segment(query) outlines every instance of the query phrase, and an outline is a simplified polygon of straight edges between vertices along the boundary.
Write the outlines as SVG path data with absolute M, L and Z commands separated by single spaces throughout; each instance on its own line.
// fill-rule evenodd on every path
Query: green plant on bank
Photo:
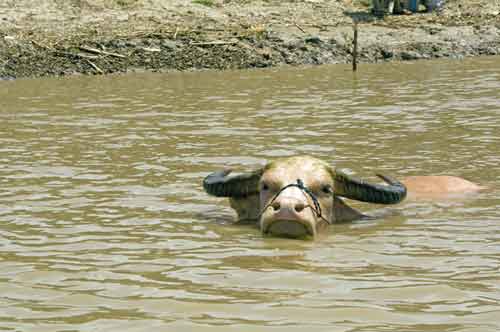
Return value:
M 197 4 L 203 5 L 206 6 L 211 7 L 215 6 L 214 0 L 192 0 L 192 3 Z

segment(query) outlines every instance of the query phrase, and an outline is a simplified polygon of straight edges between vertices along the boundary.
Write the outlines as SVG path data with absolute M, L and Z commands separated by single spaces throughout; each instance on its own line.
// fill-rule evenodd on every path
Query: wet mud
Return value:
M 369 2 L 317 0 L 295 1 L 207 0 L 203 1 L 177 0 L 168 1 L 154 0 L 41 0 L 34 3 L 28 0 L 7 0 L 0 5 L 0 79 L 25 77 L 58 76 L 62 75 L 122 73 L 132 71 L 153 71 L 257 68 L 287 65 L 313 65 L 351 62 L 352 55 L 353 22 L 357 21 L 359 31 L 358 62 L 400 61 L 439 58 L 459 58 L 473 56 L 500 54 L 500 0 L 448 1 L 440 12 L 426 13 L 422 7 L 421 12 L 410 15 L 375 16 L 370 12 Z

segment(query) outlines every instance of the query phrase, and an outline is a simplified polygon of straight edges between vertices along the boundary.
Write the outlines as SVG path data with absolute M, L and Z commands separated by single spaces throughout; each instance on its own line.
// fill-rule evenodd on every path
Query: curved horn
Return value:
M 372 184 L 358 178 L 350 176 L 340 170 L 336 170 L 334 180 L 334 190 L 337 195 L 356 200 L 366 202 L 380 204 L 395 204 L 401 202 L 406 197 L 407 191 L 406 187 L 401 182 L 383 175 L 375 174 L 389 185 Z
M 232 172 L 229 168 L 228 170 L 217 171 L 208 175 L 203 181 L 203 187 L 208 194 L 218 197 L 246 197 L 259 192 L 258 187 L 259 181 L 262 174 L 262 169 L 249 173 L 228 177 L 228 175 Z

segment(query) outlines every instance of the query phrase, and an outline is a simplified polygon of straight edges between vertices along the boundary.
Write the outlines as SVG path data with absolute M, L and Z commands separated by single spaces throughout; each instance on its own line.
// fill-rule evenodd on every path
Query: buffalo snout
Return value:
M 308 198 L 302 191 L 297 188 L 289 188 L 276 197 L 274 199 L 263 212 L 261 219 L 261 228 L 264 234 L 268 234 L 273 236 L 295 238 L 300 238 L 310 236 L 315 236 L 316 230 L 316 218 L 313 211 L 310 207 L 311 205 Z

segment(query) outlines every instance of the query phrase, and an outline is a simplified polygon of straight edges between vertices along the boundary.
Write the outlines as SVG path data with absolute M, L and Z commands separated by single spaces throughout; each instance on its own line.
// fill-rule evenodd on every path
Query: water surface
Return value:
M 187 331 L 500 331 L 500 167 L 500 57 L 457 61 L 436 61 L 362 66 L 355 76 L 346 65 L 261 71 L 213 72 L 87 77 L 0 82 L 0 320 L 1 331 Z M 396 176 L 434 174 L 459 175 L 491 188 L 468 199 L 441 201 L 408 201 L 390 208 L 354 203 L 362 211 L 383 217 L 376 220 L 336 225 L 319 242 L 263 238 L 256 227 L 231 225 L 234 215 L 226 201 L 205 195 L 200 182 L 209 172 L 225 167 L 249 171 L 276 157 L 311 154 L 373 181 L 375 171 Z

